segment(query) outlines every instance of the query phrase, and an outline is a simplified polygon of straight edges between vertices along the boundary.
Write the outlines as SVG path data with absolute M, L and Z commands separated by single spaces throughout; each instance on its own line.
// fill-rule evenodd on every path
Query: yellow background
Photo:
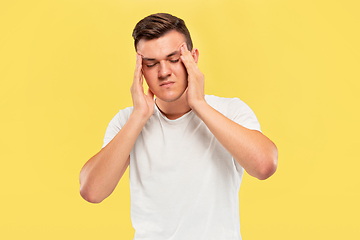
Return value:
M 97 205 L 88 203 L 79 196 L 78 174 L 83 164 L 100 149 L 107 124 L 118 111 L 132 104 L 130 90 L 135 62 L 135 54 L 131 32 L 137 21 L 152 13 L 169 12 L 184 19 L 200 52 L 199 67 L 206 76 L 206 93 L 227 97 L 239 97 L 253 109 L 259 119 L 263 132 L 277 144 L 279 151 L 278 171 L 269 180 L 259 181 L 245 174 L 240 193 L 241 232 L 244 240 L 259 239 L 300 239 L 360 239 L 359 181 L 359 146 L 360 34 L 359 0 L 252 0 L 220 1 L 70 0 L 15 0 L 0 2 L 0 101 L 1 106 L 0 197 L 0 239 L 132 239 L 134 232 L 131 226 L 128 171 L 124 176 L 114 193 L 102 203 Z

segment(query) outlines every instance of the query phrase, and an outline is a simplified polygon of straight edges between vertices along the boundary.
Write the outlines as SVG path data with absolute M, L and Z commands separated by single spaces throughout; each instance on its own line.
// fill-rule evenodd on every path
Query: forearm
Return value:
M 223 146 L 249 174 L 260 179 L 265 179 L 271 176 L 276 171 L 277 163 L 277 149 L 274 143 L 260 132 L 255 130 L 250 130 L 232 121 L 214 109 L 204 101 L 196 109 L 193 109 L 197 116 L 202 120 L 217 139 Z
M 133 146 L 137 138 L 146 122 L 143 118 L 139 117 L 133 113 L 123 127 L 111 141 L 85 164 L 80 173 L 80 193 L 83 198 L 89 202 L 98 203 L 102 201 L 112 193 L 125 171 L 129 163 L 129 156 Z

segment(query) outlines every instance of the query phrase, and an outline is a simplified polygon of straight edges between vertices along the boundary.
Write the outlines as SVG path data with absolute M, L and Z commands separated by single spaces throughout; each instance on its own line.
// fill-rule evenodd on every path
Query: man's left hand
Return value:
M 191 53 L 187 48 L 186 43 L 184 43 L 181 47 L 180 49 L 181 55 L 180 57 L 187 71 L 188 75 L 188 87 L 186 91 L 186 97 L 188 104 L 192 109 L 196 111 L 196 108 L 202 104 L 205 103 L 204 90 L 204 76 L 197 66 L 197 65 Z M 193 54 L 196 54 L 197 49 L 193 49 Z

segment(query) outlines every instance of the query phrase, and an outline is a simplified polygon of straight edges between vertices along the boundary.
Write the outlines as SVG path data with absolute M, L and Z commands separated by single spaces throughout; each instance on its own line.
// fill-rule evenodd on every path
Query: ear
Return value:
M 198 49 L 197 48 L 193 48 L 193 51 L 192 49 L 191 54 L 196 64 L 198 63 L 199 53 Z

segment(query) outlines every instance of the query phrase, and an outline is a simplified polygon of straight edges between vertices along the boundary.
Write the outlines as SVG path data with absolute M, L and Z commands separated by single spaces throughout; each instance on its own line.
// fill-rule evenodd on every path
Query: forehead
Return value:
M 185 37 L 183 34 L 173 30 L 163 36 L 162 37 L 150 40 L 141 39 L 138 43 L 137 48 L 138 53 L 147 58 L 154 58 L 158 59 L 160 58 L 164 58 L 169 54 L 177 50 L 179 50 L 181 43 L 182 45 L 185 41 Z

